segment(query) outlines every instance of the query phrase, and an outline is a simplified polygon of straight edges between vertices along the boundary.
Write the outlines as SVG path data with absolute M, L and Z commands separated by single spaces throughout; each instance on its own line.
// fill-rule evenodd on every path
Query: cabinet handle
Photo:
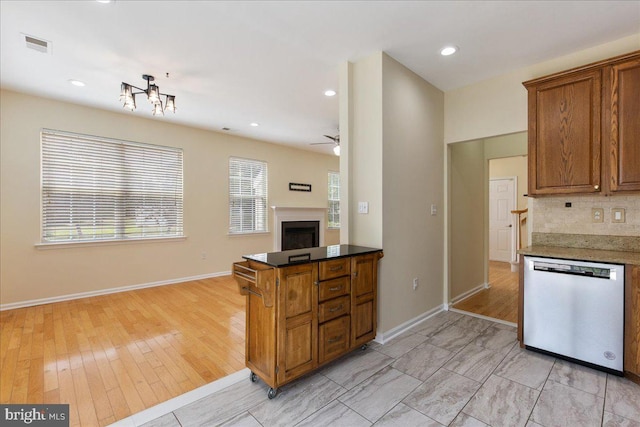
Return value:
M 333 287 L 329 288 L 329 291 L 333 291 L 331 292 L 337 291 L 342 289 L 342 286 L 336 286 L 338 287 Z
M 330 344 L 332 343 L 339 342 L 342 338 L 342 336 L 339 336 L 328 340 L 327 342 Z
M 319 285 L 319 282 L 318 281 L 314 281 L 314 285 Z
M 600 186 L 598 185 L 594 185 L 594 189 L 597 190 L 599 190 Z
M 332 267 L 328 270 L 333 271 L 338 271 L 343 269 L 343 265 L 341 265 L 336 267 Z
M 340 310 L 343 309 L 343 304 L 340 305 L 329 309 L 329 312 L 332 313 Z
M 355 276 L 357 279 L 358 275 L 358 272 L 356 272 L 358 271 L 354 272 L 353 276 L 354 274 L 354 278 Z

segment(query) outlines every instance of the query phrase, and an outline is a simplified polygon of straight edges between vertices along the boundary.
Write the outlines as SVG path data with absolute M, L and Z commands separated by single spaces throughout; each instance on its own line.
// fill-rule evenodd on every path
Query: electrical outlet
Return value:
M 592 222 L 595 223 L 603 223 L 604 221 L 604 209 L 602 208 L 592 208 L 591 212 Z
M 358 213 L 364 214 L 368 214 L 368 202 L 358 202 Z
M 207 252 L 203 252 L 205 251 L 201 252 L 201 260 L 206 260 L 207 258 Z
M 625 221 L 625 208 L 613 208 L 611 209 L 612 217 L 611 222 L 614 223 L 624 223 Z
M 431 211 L 430 211 L 432 216 L 436 216 L 437 214 L 437 205 L 433 204 L 431 204 Z
M 413 290 L 416 290 L 418 287 L 419 282 L 418 278 L 413 278 Z

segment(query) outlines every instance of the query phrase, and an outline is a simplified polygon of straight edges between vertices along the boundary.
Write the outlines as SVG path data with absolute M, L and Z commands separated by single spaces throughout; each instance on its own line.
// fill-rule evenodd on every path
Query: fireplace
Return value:
M 273 214 L 273 250 L 276 252 L 283 250 L 282 241 L 283 224 L 289 222 L 317 222 L 319 225 L 316 235 L 318 240 L 315 246 L 324 247 L 324 231 L 326 226 L 327 208 L 313 207 L 294 207 L 272 206 Z
M 298 249 L 315 247 L 319 247 L 319 221 L 287 221 L 282 223 L 281 240 L 281 246 L 282 250 Z

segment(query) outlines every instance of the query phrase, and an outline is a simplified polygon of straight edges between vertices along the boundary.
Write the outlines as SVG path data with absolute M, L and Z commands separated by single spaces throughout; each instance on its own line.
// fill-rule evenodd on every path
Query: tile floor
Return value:
M 530 427 L 573 426 L 640 427 L 640 387 L 628 380 L 547 356 L 521 349 L 517 345 L 515 328 L 486 320 L 451 312 L 441 312 L 386 344 L 372 343 L 367 350 L 353 352 L 308 376 L 282 387 L 274 400 L 266 399 L 267 386 L 260 381 L 252 383 L 247 379 L 176 410 L 145 425 L 151 427 L 196 426 L 419 426 L 523 426 Z

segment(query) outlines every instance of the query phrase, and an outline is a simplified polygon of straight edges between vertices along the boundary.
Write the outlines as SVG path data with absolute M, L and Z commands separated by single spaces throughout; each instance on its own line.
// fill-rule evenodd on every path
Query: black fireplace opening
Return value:
M 282 222 L 281 239 L 281 250 L 302 249 L 304 248 L 319 247 L 319 221 L 289 221 L 285 222 Z

